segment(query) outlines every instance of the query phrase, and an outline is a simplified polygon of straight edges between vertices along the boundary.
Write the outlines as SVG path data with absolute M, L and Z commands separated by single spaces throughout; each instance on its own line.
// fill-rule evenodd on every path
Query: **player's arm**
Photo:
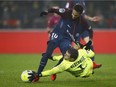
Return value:
M 94 22 L 98 22 L 102 20 L 102 18 L 98 16 L 91 17 L 91 16 L 84 14 L 84 18 L 90 21 Z
M 41 74 L 34 73 L 34 75 L 31 78 L 32 79 L 32 82 L 35 82 L 39 80 L 39 77 L 45 77 L 45 76 L 49 76 L 53 74 L 57 74 L 57 73 L 60 73 L 68 69 L 70 65 L 67 65 L 68 64 L 68 61 L 66 61 L 64 60 L 64 61 L 62 61 L 62 63 L 59 65 L 55 67 L 52 68 L 52 69 L 41 72 Z M 66 66 L 67 65 L 67 66 Z M 67 66 L 68 66 L 68 67 Z
M 42 77 L 49 76 L 53 74 L 59 73 L 63 71 L 63 70 L 60 69 L 60 70 L 56 67 L 55 67 L 50 70 L 43 71 L 41 74 L 42 74 Z
M 55 13 L 61 16 L 63 15 L 63 12 L 64 14 L 66 9 L 64 8 L 49 8 L 49 9 L 40 13 L 40 16 L 42 16 L 46 15 L 50 13 Z
M 61 73 L 62 72 L 66 70 L 67 70 L 67 68 L 65 62 L 63 61 L 62 63 L 55 67 L 49 70 L 44 71 L 41 73 L 42 77 L 49 76 L 53 74 Z
M 60 55 L 58 56 L 53 56 L 53 60 L 55 61 L 59 61 L 63 56 L 64 55 Z

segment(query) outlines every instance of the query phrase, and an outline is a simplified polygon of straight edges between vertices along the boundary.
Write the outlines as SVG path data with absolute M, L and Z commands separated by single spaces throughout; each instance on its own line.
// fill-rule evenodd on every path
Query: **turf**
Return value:
M 57 79 L 55 81 L 51 81 L 50 78 L 51 77 L 45 77 L 41 78 L 39 82 L 33 83 L 25 83 L 21 81 L 20 76 L 22 72 L 22 71 L 27 70 L 37 70 L 38 66 L 40 61 L 41 55 L 37 54 L 0 54 L 0 87 L 116 87 L 116 55 L 114 54 L 110 55 L 106 54 L 97 54 L 96 57 L 96 62 L 101 63 L 103 66 L 100 68 L 95 70 L 95 74 L 92 76 L 88 78 L 76 78 L 69 74 L 70 73 L 64 72 L 62 73 L 57 75 Z M 46 65 L 45 69 L 49 69 L 58 62 L 54 62 L 50 60 L 49 59 L 47 66 Z

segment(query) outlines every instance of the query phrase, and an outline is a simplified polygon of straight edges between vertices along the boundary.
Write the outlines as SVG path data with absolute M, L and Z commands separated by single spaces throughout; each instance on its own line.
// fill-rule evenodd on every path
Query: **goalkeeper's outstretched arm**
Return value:
M 64 56 L 60 55 L 58 56 L 53 56 L 53 60 L 56 61 L 58 61 Z

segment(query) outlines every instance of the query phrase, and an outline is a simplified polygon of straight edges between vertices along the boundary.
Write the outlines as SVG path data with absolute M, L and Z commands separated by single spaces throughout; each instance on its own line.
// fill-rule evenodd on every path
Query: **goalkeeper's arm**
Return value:
M 60 55 L 58 56 L 53 56 L 53 60 L 56 61 L 58 61 L 64 56 Z
M 70 66 L 70 65 L 69 61 L 63 60 L 60 64 L 56 66 L 49 70 L 43 71 L 41 74 L 42 77 L 48 76 L 53 74 L 60 73 L 67 70 Z
M 41 74 L 42 77 L 49 76 L 53 74 L 60 73 L 64 71 L 63 69 L 59 69 L 58 67 L 55 67 L 49 70 L 43 71 Z

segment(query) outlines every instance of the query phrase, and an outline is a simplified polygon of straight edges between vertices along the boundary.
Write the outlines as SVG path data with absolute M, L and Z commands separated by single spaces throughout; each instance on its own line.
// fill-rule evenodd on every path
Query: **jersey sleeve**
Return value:
M 57 66 L 49 70 L 43 71 L 42 74 L 43 77 L 52 75 L 53 74 L 61 73 L 62 72 L 67 70 L 70 66 L 71 65 L 69 61 L 63 60 L 63 62 Z
M 61 18 L 66 11 L 66 9 L 64 8 L 60 8 L 56 9 L 54 8 L 50 8 L 49 10 L 48 8 L 48 13 L 55 13 L 61 16 Z
M 53 60 L 56 61 L 58 61 L 64 56 L 60 55 L 58 56 L 53 56 Z

